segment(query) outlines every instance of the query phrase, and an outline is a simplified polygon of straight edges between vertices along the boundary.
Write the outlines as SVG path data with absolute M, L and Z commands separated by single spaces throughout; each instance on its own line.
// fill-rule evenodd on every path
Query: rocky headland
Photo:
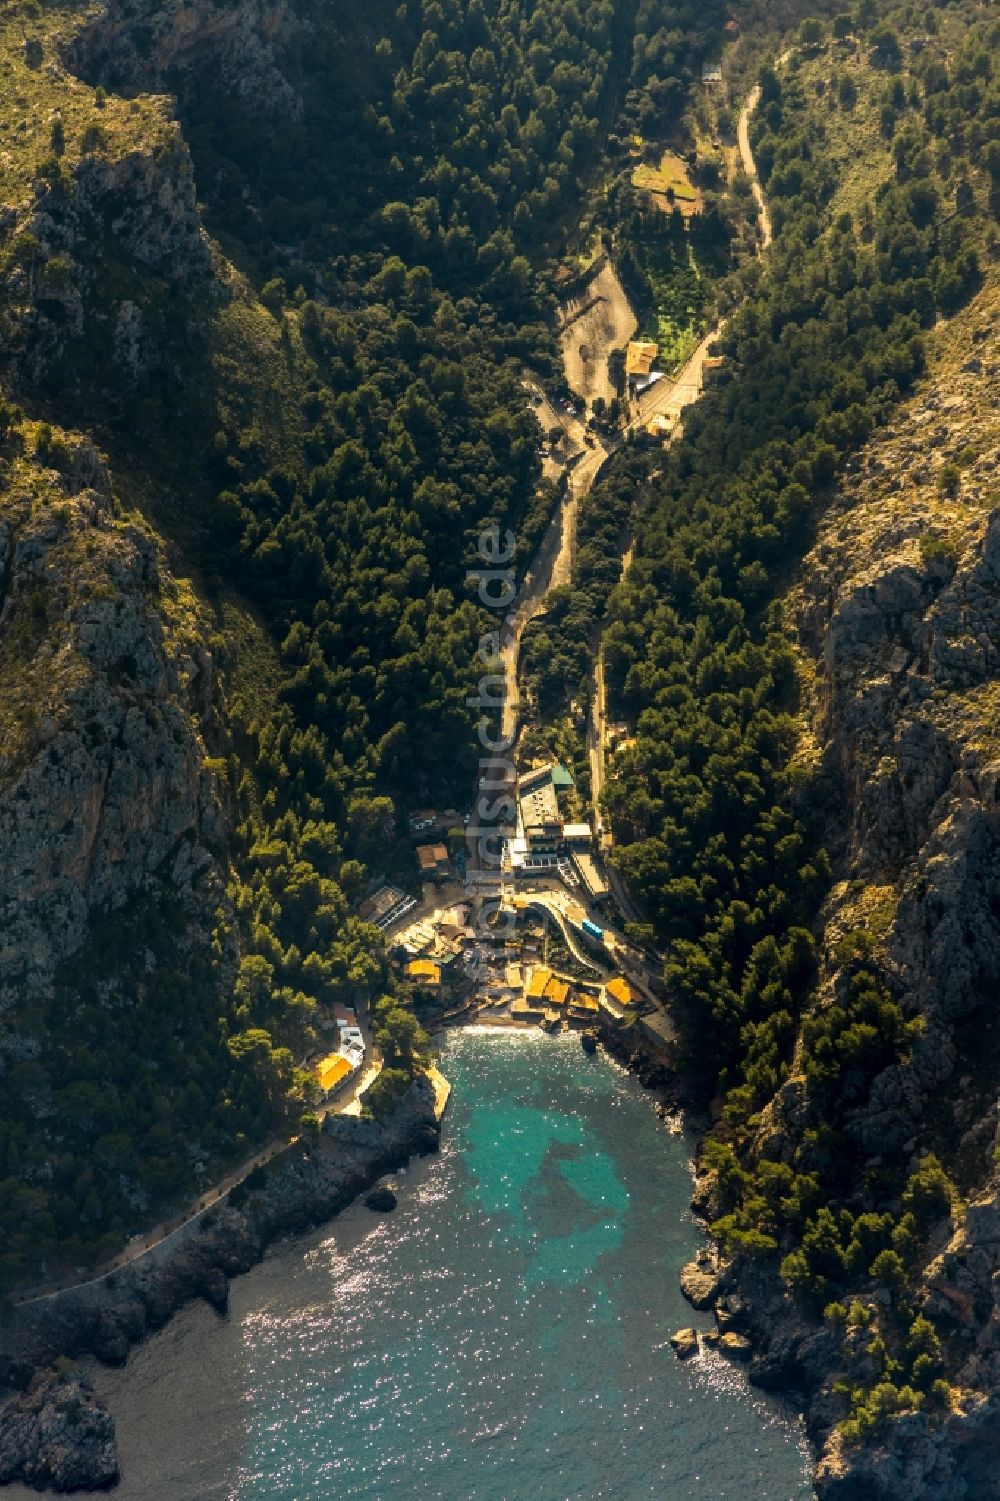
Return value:
M 0 1383 L 14 1392 L 0 1408 L 0 1483 L 14 1479 L 59 1490 L 98 1490 L 113 1484 L 118 1474 L 113 1422 L 78 1373 L 56 1375 L 50 1365 L 89 1354 L 112 1365 L 125 1362 L 131 1346 L 162 1325 L 185 1303 L 201 1297 L 221 1314 L 227 1312 L 229 1280 L 253 1267 L 276 1239 L 326 1221 L 367 1190 L 383 1175 L 438 1147 L 439 1124 L 434 1086 L 420 1075 L 393 1114 L 381 1123 L 348 1116 L 330 1117 L 322 1132 L 297 1142 L 271 1164 L 253 1189 L 234 1193 L 133 1264 L 80 1287 L 20 1305 L 0 1332 Z
M 60 1492 L 109 1489 L 117 1483 L 120 1474 L 116 1450 L 114 1422 L 96 1399 L 89 1381 L 78 1373 L 45 1372 L 33 1380 L 27 1391 L 0 1409 L 0 1485 L 19 1480 L 32 1487 Z

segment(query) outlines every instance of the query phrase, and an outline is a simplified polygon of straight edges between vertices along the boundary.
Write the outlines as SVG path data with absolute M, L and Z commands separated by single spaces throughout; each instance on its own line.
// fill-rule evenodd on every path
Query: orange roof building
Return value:
M 426 988 L 435 988 L 441 985 L 441 972 L 440 965 L 433 960 L 417 958 L 408 963 L 405 967 L 405 973 L 410 979 Z
M 606 989 L 609 995 L 623 1007 L 636 1003 L 637 999 L 628 981 L 623 977 L 619 976 L 608 982 Z
M 553 977 L 551 969 L 545 966 L 537 966 L 533 972 L 527 987 L 527 997 L 531 999 L 541 999 L 546 993 L 546 989 Z
M 570 987 L 568 983 L 553 975 L 544 987 L 544 998 L 551 1005 L 560 1007 L 565 1005 L 570 993 Z
M 416 846 L 416 853 L 421 874 L 433 874 L 448 867 L 448 853 L 446 848 L 442 843 Z
M 324 1058 L 316 1065 L 315 1073 L 321 1089 L 325 1093 L 329 1092 L 348 1075 L 352 1072 L 352 1066 L 348 1059 L 339 1054 L 331 1054 Z
M 658 353 L 658 345 L 652 341 L 630 341 L 626 350 L 625 372 L 627 376 L 638 377 L 644 377 L 649 375 Z

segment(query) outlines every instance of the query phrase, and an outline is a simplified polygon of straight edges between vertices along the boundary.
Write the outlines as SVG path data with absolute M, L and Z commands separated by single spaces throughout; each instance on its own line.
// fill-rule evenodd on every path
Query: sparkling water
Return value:
M 232 1285 L 230 1314 L 222 1321 L 203 1305 L 191 1306 L 134 1353 L 125 1371 L 95 1374 L 116 1415 L 124 1474 L 119 1501 L 307 1501 L 314 1498 L 447 1498 L 451 1501 L 575 1501 L 579 1498 L 672 1501 L 791 1501 L 811 1497 L 808 1460 L 798 1422 L 780 1404 L 748 1388 L 743 1373 L 712 1353 L 679 1363 L 667 1341 L 677 1326 L 710 1324 L 686 1305 L 677 1286 L 678 1269 L 700 1243 L 689 1212 L 691 1143 L 667 1131 L 636 1082 L 604 1058 L 584 1055 L 577 1038 L 471 1029 L 452 1033 L 443 1044 L 441 1066 L 454 1085 L 439 1156 L 415 1163 L 395 1180 L 400 1207 L 384 1218 L 357 1204 L 324 1229 L 284 1243 L 259 1267 Z

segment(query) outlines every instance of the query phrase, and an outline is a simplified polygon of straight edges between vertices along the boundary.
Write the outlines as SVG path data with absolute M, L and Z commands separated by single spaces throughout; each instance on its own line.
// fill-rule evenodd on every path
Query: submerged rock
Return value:
M 368 1208 L 379 1213 L 390 1213 L 397 1207 L 397 1197 L 391 1188 L 387 1185 L 379 1185 L 366 1196 L 365 1203 Z
M 100 1405 L 87 1378 L 79 1373 L 59 1374 L 51 1371 L 40 1374 L 26 1392 L 8 1402 L 0 1411 L 0 1485 L 18 1481 L 37 1488 L 48 1488 L 60 1492 L 107 1489 L 116 1484 L 120 1477 L 113 1418 Z

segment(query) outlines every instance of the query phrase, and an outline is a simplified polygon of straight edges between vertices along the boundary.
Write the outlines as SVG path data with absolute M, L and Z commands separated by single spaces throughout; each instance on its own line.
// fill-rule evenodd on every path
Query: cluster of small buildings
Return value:
M 592 993 L 593 987 L 581 985 L 558 974 L 546 965 L 540 964 L 533 969 L 522 998 L 514 1002 L 511 1012 L 514 1019 L 529 1022 L 538 1022 L 553 1028 L 565 1022 L 571 1026 L 590 1026 L 597 1018 L 597 1002 Z
M 401 975 L 414 989 L 428 993 L 446 1007 L 454 1004 L 471 990 L 473 982 L 469 975 L 468 946 L 474 932 L 467 924 L 467 909 L 464 902 L 414 922 L 395 936 L 389 951 L 390 960 Z
M 640 951 L 597 924 L 577 898 L 549 891 L 513 893 L 504 909 L 483 924 L 473 900 L 462 900 L 416 915 L 396 928 L 390 941 L 389 958 L 398 975 L 423 1005 L 433 1005 L 443 1019 L 452 1018 L 475 1008 L 484 1019 L 542 1026 L 545 1030 L 592 1029 L 601 1019 L 616 1024 L 632 1019 L 645 1032 L 658 1024 Z M 321 1061 L 316 1072 L 324 1094 L 335 1088 L 363 1059 L 363 1050 L 352 1052 L 362 1038 L 349 1030 L 353 1017 L 338 1008 L 337 1021 L 342 1030 L 340 1050 Z M 589 885 L 601 886 L 588 846 L 573 846 L 573 824 L 562 824 L 560 848 L 570 854 L 579 887 L 579 871 L 594 867 Z M 573 957 L 548 960 L 546 928 L 553 922 Z M 535 807 L 537 789 L 552 785 L 550 767 L 530 775 L 524 803 Z M 662 1046 L 668 1038 L 650 1034 L 650 1040 Z M 583 950 L 598 956 L 597 964 L 588 962 Z M 552 964 L 567 964 L 570 973 L 559 972 Z M 564 863 L 564 853 L 550 857 Z
M 617 976 L 604 984 L 571 979 L 561 975 L 545 964 L 538 964 L 533 968 L 522 998 L 515 1000 L 511 1008 L 512 1019 L 528 1022 L 537 1022 L 550 1031 L 565 1025 L 571 1028 L 592 1027 L 603 1015 L 616 1022 L 637 1011 L 642 998 L 624 976 Z
M 589 1030 L 602 1019 L 614 1024 L 632 1020 L 642 1029 L 650 1016 L 658 1020 L 655 978 L 647 974 L 642 952 L 607 928 L 595 908 L 610 894 L 597 856 L 590 824 L 574 821 L 578 806 L 573 775 L 556 761 L 531 768 L 516 778 L 511 767 L 506 779 L 507 790 L 515 796 L 516 819 L 506 826 L 503 870 L 515 876 L 515 889 L 503 888 L 500 907 L 482 906 L 473 887 L 462 900 L 443 893 L 438 907 L 427 888 L 453 877 L 448 846 L 432 836 L 459 826 L 460 814 L 423 808 L 409 815 L 409 827 L 426 896 L 423 906 L 399 888 L 383 880 L 359 905 L 359 916 L 390 934 L 388 960 L 425 1015 L 428 1009 L 444 1022 L 475 1009 L 484 1019 L 537 1024 L 552 1032 L 565 1027 Z M 340 1046 L 316 1064 L 316 1077 L 327 1096 L 364 1063 L 364 1043 L 353 1013 L 337 1008 Z M 615 726 L 616 738 L 627 744 L 628 726 Z M 549 924 L 560 930 L 550 952 Z M 541 888 L 530 878 L 549 876 Z M 550 966 L 559 963 L 570 972 L 560 973 Z M 550 878 L 558 874 L 562 889 Z
M 337 1049 L 319 1060 L 313 1070 L 323 1096 L 328 1096 L 363 1066 L 365 1054 L 364 1038 L 353 1009 L 336 1003 L 333 1008 L 333 1020 L 338 1032 L 339 1042 Z
M 426 837 L 434 834 L 441 835 L 453 829 L 462 827 L 463 820 L 457 809 L 451 808 L 440 811 L 433 808 L 423 808 L 413 811 L 408 817 L 408 826 L 411 837 L 423 841 L 416 845 L 415 853 L 421 880 L 441 882 L 451 878 L 454 874 L 447 847 L 443 842 Z

